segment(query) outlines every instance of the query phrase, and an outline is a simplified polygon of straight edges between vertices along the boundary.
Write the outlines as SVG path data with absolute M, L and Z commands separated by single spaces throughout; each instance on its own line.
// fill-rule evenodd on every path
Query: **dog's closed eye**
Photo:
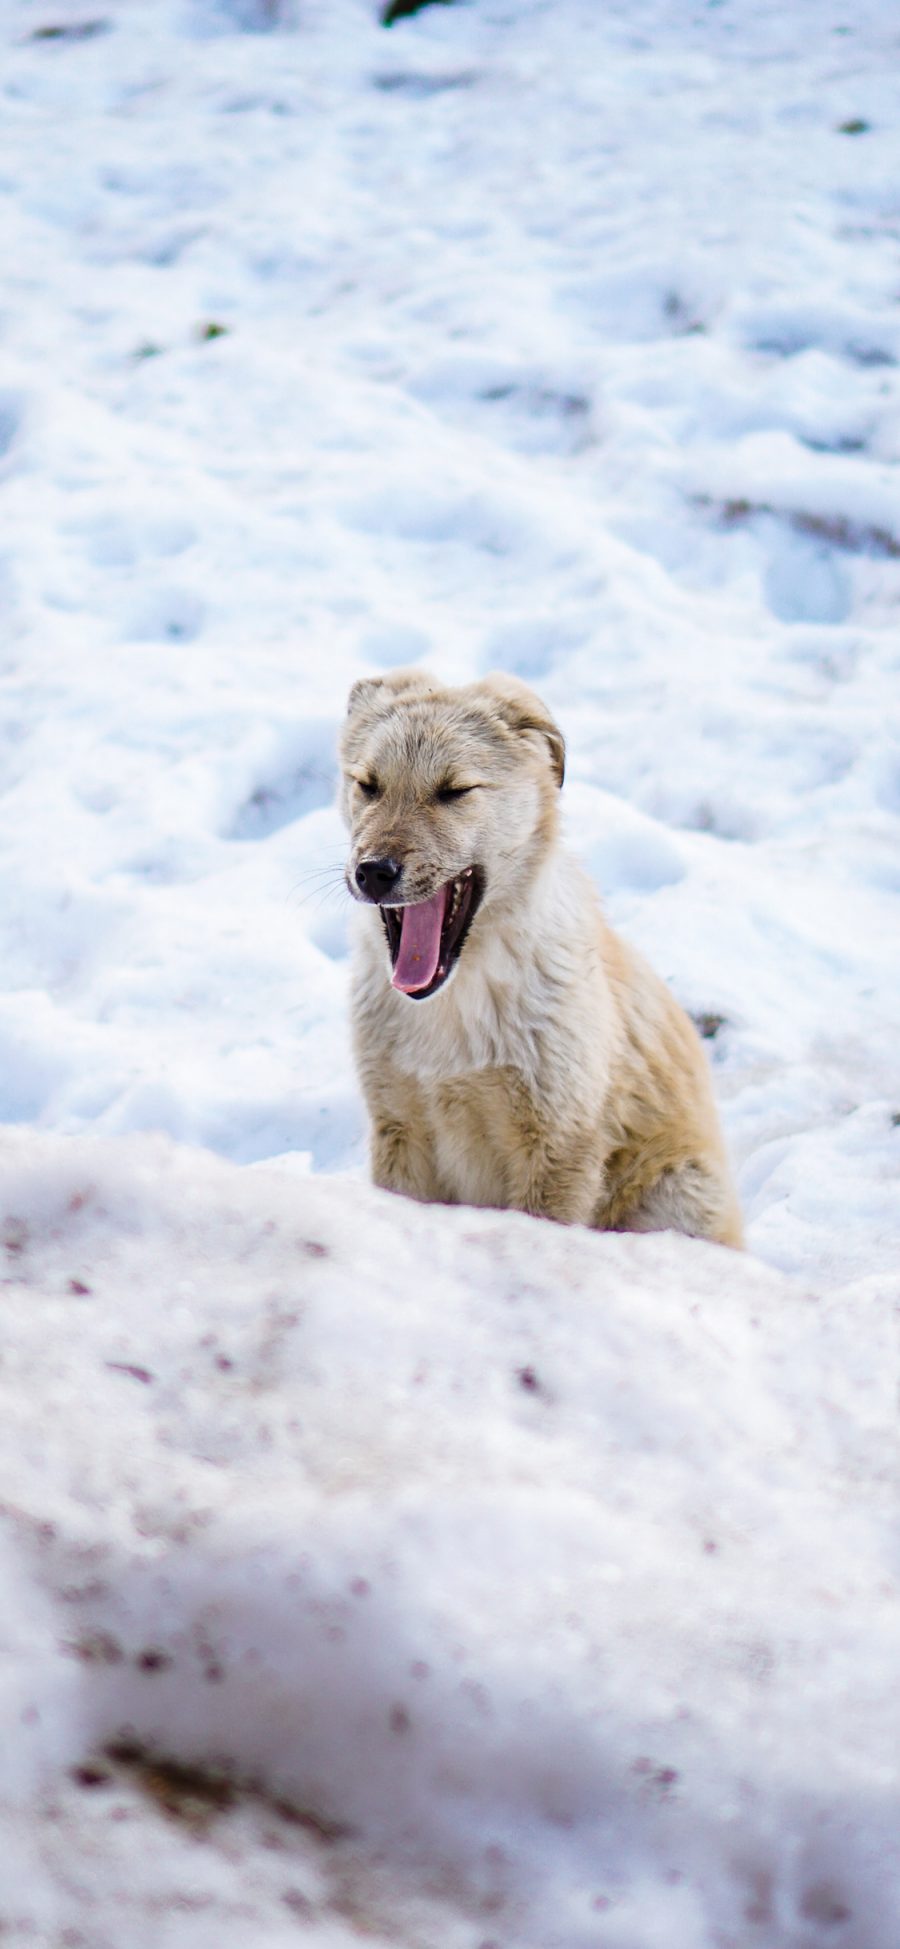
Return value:
M 373 799 L 381 795 L 381 788 L 376 781 L 369 779 L 362 779 L 356 778 L 354 781 L 365 796 Z
M 454 802 L 478 788 L 472 785 L 464 786 L 454 786 L 450 784 L 445 784 L 437 788 L 434 795 L 436 802 L 443 804 Z

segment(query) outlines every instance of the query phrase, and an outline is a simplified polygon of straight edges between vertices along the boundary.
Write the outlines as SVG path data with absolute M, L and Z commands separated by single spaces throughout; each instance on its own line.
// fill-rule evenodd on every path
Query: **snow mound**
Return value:
M 354 1183 L 260 1167 L 252 1173 L 146 1137 L 113 1143 L 11 1132 L 0 1150 L 6 1327 L 2 1398 L 6 1740 L 3 1753 L 4 1924 L 13 1940 L 151 1943 L 288 1943 L 301 1920 L 319 1949 L 359 1941 L 520 1949 L 709 1949 L 726 1942 L 769 1949 L 866 1949 L 898 1938 L 896 1649 L 900 1622 L 891 1555 L 892 1327 L 898 1280 L 868 1280 L 824 1299 L 743 1257 L 669 1236 L 628 1238 L 561 1229 L 520 1215 L 421 1208 Z

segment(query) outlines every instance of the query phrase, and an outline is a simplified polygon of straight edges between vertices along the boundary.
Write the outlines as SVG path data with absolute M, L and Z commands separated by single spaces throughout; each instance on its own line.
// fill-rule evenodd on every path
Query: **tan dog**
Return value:
M 740 1215 L 726 1160 L 704 1055 L 692 1025 L 659 978 L 604 922 L 592 884 L 559 844 L 557 795 L 564 776 L 564 740 L 540 700 L 516 679 L 500 675 L 450 690 L 413 670 L 355 684 L 342 740 L 342 805 L 353 838 L 346 882 L 361 907 L 352 987 L 356 1054 L 371 1121 L 374 1182 L 420 1200 L 512 1208 L 605 1229 L 643 1231 L 671 1228 L 734 1246 L 741 1244 Z

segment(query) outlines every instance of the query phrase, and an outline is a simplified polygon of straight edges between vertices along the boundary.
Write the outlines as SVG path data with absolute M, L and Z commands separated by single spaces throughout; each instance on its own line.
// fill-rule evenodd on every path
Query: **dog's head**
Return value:
M 447 689 L 414 670 L 356 683 L 351 692 L 341 744 L 343 811 L 352 836 L 346 878 L 352 896 L 380 908 L 396 987 L 416 1000 L 434 995 L 454 971 L 478 910 L 522 894 L 556 832 L 556 797 L 564 778 L 564 739 L 541 701 L 516 678 L 498 674 L 459 689 Z

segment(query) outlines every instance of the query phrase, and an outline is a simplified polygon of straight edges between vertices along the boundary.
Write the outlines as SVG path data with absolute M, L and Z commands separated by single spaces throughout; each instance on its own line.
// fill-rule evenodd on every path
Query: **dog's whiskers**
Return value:
M 346 897 L 347 893 L 343 864 L 325 863 L 304 870 L 290 888 L 287 895 L 288 902 L 293 906 L 302 906 L 317 896 L 326 899 L 338 894 Z

